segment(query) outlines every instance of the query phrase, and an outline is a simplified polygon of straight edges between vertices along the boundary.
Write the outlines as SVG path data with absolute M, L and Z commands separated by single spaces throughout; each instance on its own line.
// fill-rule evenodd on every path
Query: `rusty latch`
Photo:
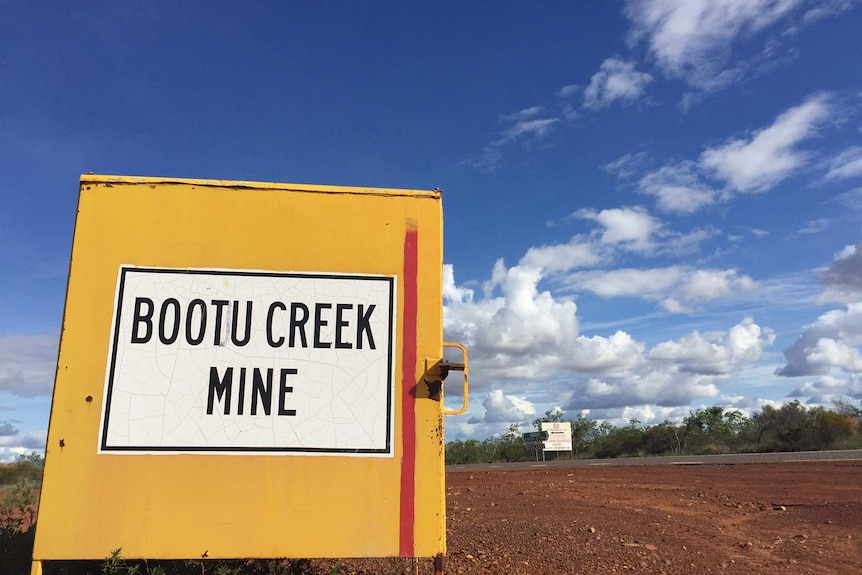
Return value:
M 443 383 L 448 376 L 450 371 L 456 371 L 465 372 L 467 368 L 466 364 L 442 359 L 433 366 L 429 373 L 430 377 L 422 378 L 428 388 L 429 398 L 436 401 L 440 401 L 442 397 Z

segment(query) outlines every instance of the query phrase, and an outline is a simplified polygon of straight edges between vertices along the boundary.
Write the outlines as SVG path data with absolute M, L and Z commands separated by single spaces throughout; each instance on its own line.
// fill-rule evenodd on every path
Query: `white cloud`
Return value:
M 545 135 L 555 123 L 559 122 L 559 118 L 547 118 L 545 119 L 540 119 L 522 120 L 509 127 L 505 132 L 503 142 L 509 142 L 514 141 L 522 137 L 527 136 L 541 137 Z
M 515 378 L 531 374 L 538 378 L 551 375 L 556 362 L 555 355 L 564 343 L 578 337 L 577 305 L 572 301 L 555 299 L 548 291 L 539 291 L 537 287 L 542 275 L 538 270 L 517 266 L 507 269 L 502 261 L 498 261 L 491 278 L 486 285 L 487 295 L 476 302 L 448 302 L 445 308 L 444 329 L 448 338 L 462 342 L 470 348 L 476 366 L 484 366 L 487 374 Z M 499 297 L 491 294 L 498 289 L 503 294 Z
M 845 400 L 849 397 L 855 399 L 862 399 L 862 378 L 856 376 L 848 378 L 840 378 L 829 376 L 823 376 L 801 384 L 788 394 L 788 397 L 807 398 L 807 402 L 826 405 L 831 405 L 841 400 Z
M 612 270 L 593 270 L 568 274 L 560 281 L 569 291 L 586 290 L 604 298 L 617 297 L 635 297 L 648 301 L 660 302 L 663 308 L 672 313 L 690 313 L 705 302 L 721 299 L 734 298 L 758 288 L 758 284 L 750 276 L 742 274 L 733 269 L 698 269 L 687 266 L 672 266 L 663 268 L 641 269 L 624 268 Z
M 645 404 L 672 406 L 684 405 L 693 399 L 715 397 L 728 376 L 760 360 L 765 347 L 774 342 L 773 332 L 747 319 L 725 332 L 693 333 L 678 340 L 659 344 L 651 349 L 621 329 L 608 336 L 580 334 L 576 303 L 537 288 L 543 277 L 541 270 L 520 265 L 507 268 L 502 261 L 498 261 L 481 297 L 447 299 L 444 312 L 445 338 L 465 343 L 471 351 L 472 390 L 480 392 L 489 388 L 500 392 L 487 395 L 486 417 L 474 418 L 473 424 L 499 420 L 514 421 L 524 412 L 534 405 L 538 394 L 545 394 L 547 401 L 558 401 L 562 392 L 581 408 L 606 408 Z M 751 281 L 732 270 L 696 270 L 680 267 L 656 270 L 644 275 L 633 269 L 629 277 L 597 284 L 618 286 L 614 296 L 624 293 L 650 293 L 658 302 L 667 292 L 701 300 L 724 297 Z M 631 285 L 639 285 L 642 292 L 633 292 Z M 664 291 L 655 287 L 665 281 Z M 517 394 L 510 391 L 517 381 Z M 453 283 L 454 293 L 463 293 Z
M 716 191 L 699 181 L 695 165 L 691 161 L 671 166 L 666 166 L 647 174 L 640 180 L 639 185 L 641 191 L 656 198 L 658 207 L 661 211 L 680 214 L 690 214 L 700 209 L 713 204 L 717 201 L 718 195 Z
M 833 310 L 823 314 L 812 324 L 806 327 L 800 337 L 784 350 L 787 365 L 775 371 L 777 375 L 792 377 L 814 375 L 829 375 L 836 371 L 841 371 L 854 374 L 862 374 L 862 358 L 858 349 L 862 342 L 862 301 L 847 305 L 846 310 Z
M 654 79 L 648 73 L 636 71 L 634 62 L 626 61 L 616 58 L 608 58 L 600 65 L 600 71 L 592 76 L 590 84 L 584 91 L 584 107 L 596 109 L 606 106 L 618 101 L 627 104 L 643 96 L 645 88 Z
M 762 193 L 768 191 L 787 178 L 807 167 L 815 155 L 801 147 L 804 142 L 818 135 L 820 128 L 834 116 L 836 109 L 829 94 L 814 94 L 802 103 L 781 113 L 772 124 L 745 137 L 733 139 L 723 144 L 706 148 L 695 162 L 688 160 L 661 166 L 640 176 L 637 186 L 640 192 L 655 199 L 657 210 L 667 213 L 686 215 L 730 200 L 738 193 Z M 826 179 L 848 178 L 862 173 L 862 147 L 850 147 L 832 160 Z M 608 172 L 623 178 L 632 178 L 643 167 L 643 153 L 625 155 L 602 167 Z M 852 191 L 839 196 L 838 200 L 861 209 L 860 192 Z
M 48 395 L 52 392 L 57 361 L 57 335 L 0 335 L 0 389 L 21 397 Z
M 724 68 L 733 52 L 733 44 L 740 39 L 746 39 L 786 18 L 800 2 L 797 0 L 628 0 L 624 13 L 632 25 L 631 37 L 633 42 L 646 41 L 650 52 L 666 76 L 681 78 L 699 89 L 713 89 L 727 85 L 739 77 L 739 72 Z
M 443 296 L 446 301 L 463 303 L 472 301 L 474 294 L 472 289 L 456 286 L 454 278 L 454 267 L 450 264 L 444 264 L 443 269 Z
M 500 389 L 490 391 L 482 403 L 485 412 L 483 418 L 473 417 L 467 422 L 472 424 L 481 423 L 504 423 L 508 424 L 526 421 L 528 417 L 537 414 L 533 404 L 523 396 L 507 395 Z
M 840 194 L 834 197 L 833 200 L 844 208 L 854 212 L 862 212 L 862 187 L 859 187 Z
M 620 208 L 603 210 L 599 212 L 585 209 L 577 211 L 574 216 L 583 219 L 594 220 L 605 228 L 601 233 L 601 244 L 621 244 L 627 249 L 637 252 L 646 252 L 654 248 L 653 236 L 660 232 L 664 226 L 660 220 L 650 215 L 644 208 L 636 207 L 632 208 Z
M 521 122 L 526 121 L 540 114 L 544 109 L 540 106 L 533 106 L 510 114 L 504 115 L 502 119 L 513 122 Z
M 472 412 L 472 432 L 500 430 L 503 422 L 521 421 L 532 406 L 568 403 L 579 408 L 614 409 L 636 405 L 658 405 L 670 409 L 696 399 L 717 397 L 731 375 L 760 361 L 765 348 L 775 341 L 772 331 L 748 319 L 724 332 L 694 333 L 651 348 L 622 329 L 606 335 L 581 333 L 574 294 L 586 290 L 604 297 L 635 297 L 655 303 L 675 313 L 690 312 L 714 300 L 735 298 L 760 286 L 750 277 L 733 269 L 700 269 L 686 265 L 646 269 L 595 270 L 590 267 L 610 265 L 618 254 L 649 256 L 691 248 L 712 232 L 696 231 L 685 235 L 670 231 L 664 223 L 640 207 L 607 210 L 580 210 L 572 216 L 597 223 L 593 232 L 574 236 L 569 242 L 530 248 L 515 266 L 507 267 L 502 259 L 497 261 L 488 279 L 476 291 L 458 285 L 452 265 L 444 267 L 444 328 L 446 339 L 463 342 L 471 351 L 472 390 L 486 395 L 485 416 Z
M 858 146 L 852 146 L 843 151 L 831 160 L 829 170 L 824 179 L 831 180 L 846 179 L 858 177 L 862 177 L 862 147 Z
M 683 300 L 695 302 L 711 300 L 730 297 L 737 293 L 749 292 L 756 289 L 757 285 L 751 277 L 746 275 L 741 275 L 734 269 L 719 270 L 709 269 L 698 269 L 693 271 L 679 287 L 679 294 Z
M 678 406 L 687 404 L 696 399 L 716 397 L 720 392 L 713 378 L 684 374 L 674 370 L 663 370 L 657 369 L 633 375 L 625 380 L 617 380 L 602 378 L 591 378 L 584 382 L 577 382 L 570 401 L 567 405 L 567 409 L 578 408 L 601 409 L 618 408 L 635 405 L 654 404 L 665 406 Z
M 5 421 L 0 421 L 0 437 L 4 437 L 13 436 L 17 434 L 18 430 L 11 422 Z
M 774 335 L 771 329 L 762 328 L 748 319 L 725 332 L 716 332 L 702 335 L 695 332 L 678 340 L 661 343 L 641 354 L 640 362 L 631 362 L 636 368 L 623 373 L 615 374 L 607 373 L 575 382 L 573 395 L 566 409 L 604 409 L 638 405 L 681 406 L 701 398 L 712 398 L 719 395 L 720 386 L 730 375 L 761 359 L 764 347 L 773 344 Z
M 689 414 L 688 407 L 669 407 L 652 404 L 642 404 L 630 406 L 595 409 L 586 409 L 591 419 L 609 423 L 614 426 L 621 426 L 628 425 L 631 420 L 635 419 L 643 425 L 652 425 L 660 423 L 666 419 L 678 423 Z
M 737 410 L 747 417 L 751 417 L 756 411 L 762 411 L 764 406 L 768 406 L 778 409 L 783 405 L 782 401 L 759 398 L 753 396 L 731 395 L 723 396 L 717 404 L 722 406 L 727 410 Z M 709 407 L 705 405 L 701 407 Z
M 780 115 L 770 127 L 754 133 L 753 137 L 734 140 L 724 145 L 707 149 L 700 156 L 700 167 L 713 176 L 726 182 L 733 191 L 755 193 L 767 191 L 805 165 L 809 158 L 808 154 L 795 148 L 799 143 L 814 136 L 819 125 L 829 118 L 831 111 L 827 96 L 819 95 L 811 98 L 799 106 L 790 109 Z
M 46 439 L 47 433 L 43 431 L 10 435 L 0 435 L 0 463 L 13 461 L 19 455 L 26 454 L 34 451 L 43 452 L 46 444 Z
M 576 235 L 564 244 L 553 244 L 530 248 L 518 264 L 524 267 L 538 270 L 547 275 L 587 267 L 610 263 L 616 252 L 633 253 L 643 256 L 674 255 L 678 256 L 696 252 L 701 242 L 717 234 L 716 230 L 696 229 L 685 234 L 668 230 L 661 220 L 649 214 L 645 209 L 638 207 L 626 207 L 599 211 L 583 209 L 572 214 L 570 218 L 595 221 L 600 226 L 588 235 Z
M 804 13 L 803 18 L 803 23 L 811 23 L 822 19 L 840 14 L 854 7 L 858 0 L 822 0 L 815 6 Z
M 644 344 L 635 340 L 627 333 L 623 331 L 618 331 L 608 337 L 595 336 L 589 337 L 581 335 L 572 342 L 560 364 L 563 369 L 581 374 L 592 374 L 599 373 L 612 377 L 624 377 L 643 365 L 645 361 L 643 354 L 645 348 Z
M 862 244 L 846 246 L 837 256 L 831 266 L 820 274 L 821 280 L 824 285 L 824 292 L 819 299 L 819 303 L 837 302 L 842 303 L 851 303 L 862 299 Z
M 764 347 L 773 344 L 776 336 L 770 328 L 762 328 L 753 322 L 750 318 L 746 318 L 743 322 L 727 331 L 702 334 L 695 331 L 675 341 L 661 343 L 650 349 L 649 359 L 675 363 L 680 371 L 685 372 L 716 375 L 729 374 L 761 359 Z
M 599 264 L 605 256 L 595 244 L 582 237 L 576 236 L 569 242 L 565 244 L 556 244 L 530 248 L 520 261 L 520 265 L 530 268 L 539 269 L 547 273 L 559 272 Z
M 564 86 L 557 91 L 557 96 L 562 98 L 566 98 L 574 96 L 581 92 L 581 86 L 574 84 L 571 84 Z
M 546 117 L 542 118 L 536 117 L 543 113 L 543 108 L 539 106 L 533 106 L 505 116 L 501 118 L 506 125 L 497 138 L 489 143 L 485 148 L 481 159 L 470 162 L 476 168 L 492 172 L 499 168 L 503 158 L 503 148 L 519 141 L 540 139 L 546 136 L 553 127 L 561 120 L 556 117 Z
M 818 218 L 804 223 L 803 227 L 796 231 L 795 234 L 800 235 L 811 235 L 820 233 L 828 229 L 830 225 L 830 220 L 827 218 Z
M 677 286 L 684 282 L 684 278 L 693 271 L 683 266 L 673 266 L 671 267 L 646 269 L 636 268 L 622 268 L 611 270 L 593 270 L 569 274 L 565 278 L 565 286 L 571 290 L 586 290 L 605 298 L 618 297 L 639 297 L 655 301 L 663 298 Z
M 629 153 L 622 156 L 613 161 L 607 163 L 601 166 L 603 170 L 622 179 L 631 178 L 640 172 L 647 156 L 645 152 L 639 152 L 635 153 Z

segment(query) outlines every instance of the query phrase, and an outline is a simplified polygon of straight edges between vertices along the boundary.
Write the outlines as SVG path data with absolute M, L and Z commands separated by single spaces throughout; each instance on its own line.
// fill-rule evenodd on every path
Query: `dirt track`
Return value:
M 450 574 L 518 574 L 533 575 L 626 573 L 673 574 L 721 573 L 725 574 L 780 573 L 862 574 L 862 462 L 822 462 L 753 465 L 637 467 L 602 467 L 456 473 L 447 473 L 448 547 L 445 571 Z M 380 574 L 410 573 L 410 563 L 398 560 L 316 561 L 322 574 L 336 567 L 339 573 Z M 421 560 L 419 573 L 432 573 L 430 561 Z

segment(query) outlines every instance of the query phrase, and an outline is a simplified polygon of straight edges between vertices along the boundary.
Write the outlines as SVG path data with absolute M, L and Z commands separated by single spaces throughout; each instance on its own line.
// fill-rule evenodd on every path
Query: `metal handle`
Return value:
M 461 408 L 457 410 L 451 410 L 443 409 L 443 415 L 457 415 L 462 414 L 467 411 L 469 402 L 468 397 L 468 353 L 466 347 L 459 343 L 451 342 L 444 342 L 443 347 L 455 348 L 460 349 L 463 355 L 463 363 L 456 363 L 446 362 L 449 371 L 463 371 L 463 404 Z

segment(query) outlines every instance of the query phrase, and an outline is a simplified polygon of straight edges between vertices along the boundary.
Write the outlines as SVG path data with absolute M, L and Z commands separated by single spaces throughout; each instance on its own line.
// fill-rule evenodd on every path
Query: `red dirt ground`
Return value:
M 862 574 L 862 462 L 813 462 L 783 464 L 633 467 L 545 468 L 538 470 L 503 470 L 447 473 L 448 553 L 444 566 L 447 574 L 515 574 L 534 575 L 584 574 L 770 574 L 777 573 Z M 391 575 L 411 572 L 411 561 L 391 560 L 320 560 L 313 562 L 318 573 Z M 430 559 L 420 559 L 418 573 L 433 573 Z

